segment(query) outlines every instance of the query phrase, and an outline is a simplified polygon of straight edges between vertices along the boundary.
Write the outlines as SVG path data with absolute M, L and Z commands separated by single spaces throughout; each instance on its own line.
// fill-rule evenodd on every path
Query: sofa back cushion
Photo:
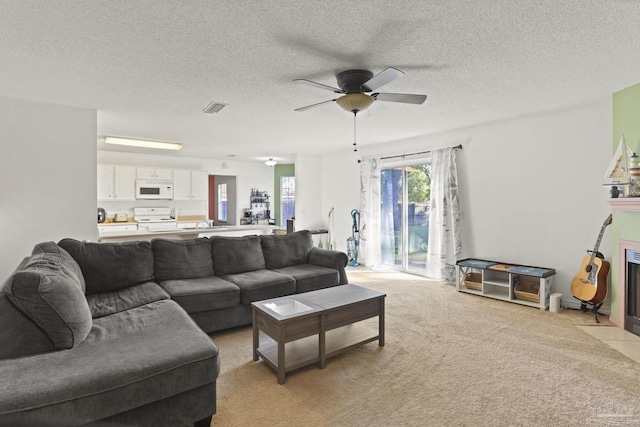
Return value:
M 151 243 L 147 241 L 141 241 L 117 243 L 101 243 L 83 242 L 72 239 L 63 239 L 59 243 L 79 264 L 86 282 L 86 294 L 92 294 L 113 291 L 149 281 L 154 281 L 154 263 Z
M 208 239 L 210 240 L 212 251 L 214 271 L 216 276 L 222 276 L 230 274 L 235 274 L 258 270 L 265 268 L 265 262 L 259 236 L 234 237 L 213 236 Z
M 302 230 L 296 232 L 284 235 L 276 235 L 262 236 L 261 243 L 267 269 L 278 269 L 307 263 L 309 253 L 313 247 L 313 242 L 311 234 L 308 230 Z
M 35 246 L 31 256 L 24 261 L 5 283 L 2 290 L 9 301 L 36 324 L 49 337 L 56 349 L 68 349 L 76 346 L 85 340 L 92 327 L 92 316 L 84 292 L 84 281 L 78 265 L 68 253 L 53 242 L 45 242 Z
M 155 276 L 158 282 L 171 280 L 190 279 L 213 276 L 214 272 L 210 241 L 206 238 L 196 238 L 185 240 L 155 239 L 151 241 L 153 250 L 155 269 Z
M 57 350 L 53 343 L 40 327 L 39 327 L 25 314 L 12 303 L 4 292 L 0 288 L 0 344 L 0 360 L 15 358 Z

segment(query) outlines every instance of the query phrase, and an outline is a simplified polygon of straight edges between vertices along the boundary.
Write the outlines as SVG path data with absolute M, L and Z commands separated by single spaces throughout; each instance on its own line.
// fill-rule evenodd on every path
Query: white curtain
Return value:
M 360 215 L 360 238 L 358 263 L 372 267 L 376 267 L 380 265 L 381 252 L 380 251 L 380 176 L 379 159 L 362 160 L 360 164 L 361 186 Z
M 462 255 L 462 248 L 460 214 L 458 198 L 457 170 L 456 165 L 456 154 L 454 148 L 431 150 L 432 159 L 431 174 L 431 191 L 429 221 L 429 230 L 426 275 L 450 284 L 455 283 L 455 265 Z

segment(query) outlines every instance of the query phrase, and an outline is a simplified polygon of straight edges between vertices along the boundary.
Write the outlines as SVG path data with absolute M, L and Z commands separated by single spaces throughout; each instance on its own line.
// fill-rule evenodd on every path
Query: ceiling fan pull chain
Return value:
M 354 148 L 354 152 L 357 152 L 356 139 L 356 113 L 355 111 L 353 112 L 354 116 L 354 140 L 353 144 Z

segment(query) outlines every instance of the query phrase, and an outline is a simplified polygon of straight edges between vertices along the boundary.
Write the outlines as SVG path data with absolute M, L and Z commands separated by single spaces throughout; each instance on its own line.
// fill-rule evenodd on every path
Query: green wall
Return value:
M 612 104 L 613 108 L 613 141 L 612 156 L 617 146 L 623 133 L 626 143 L 632 152 L 640 153 L 640 83 L 613 94 Z M 618 314 L 618 308 L 616 303 L 617 293 L 617 286 L 619 274 L 618 269 L 618 240 L 628 240 L 640 242 L 640 212 L 626 212 L 614 211 L 613 220 L 611 227 L 612 237 L 611 288 L 611 311 L 614 316 Z
M 274 168 L 274 195 L 272 209 L 274 217 L 276 220 L 276 225 L 279 225 L 280 217 L 280 178 L 283 176 L 295 176 L 295 164 L 277 164 Z

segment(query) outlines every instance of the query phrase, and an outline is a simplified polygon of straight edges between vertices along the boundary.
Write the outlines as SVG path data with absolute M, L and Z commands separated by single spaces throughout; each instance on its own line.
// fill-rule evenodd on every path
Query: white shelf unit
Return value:
M 480 260 L 462 260 L 456 265 L 457 275 L 456 287 L 458 291 L 534 307 L 545 310 L 549 307 L 549 298 L 555 270 L 546 268 L 515 265 L 507 265 L 496 262 Z

